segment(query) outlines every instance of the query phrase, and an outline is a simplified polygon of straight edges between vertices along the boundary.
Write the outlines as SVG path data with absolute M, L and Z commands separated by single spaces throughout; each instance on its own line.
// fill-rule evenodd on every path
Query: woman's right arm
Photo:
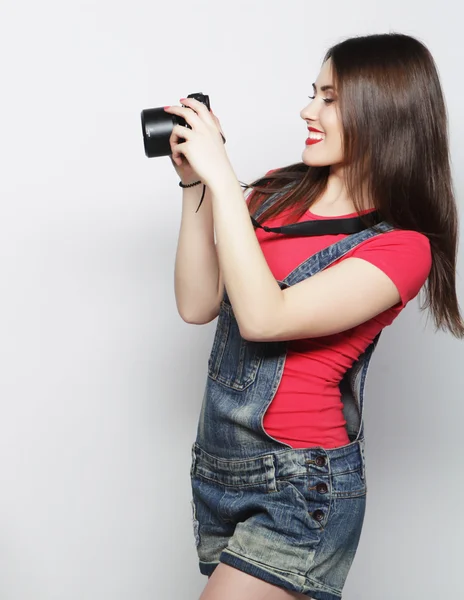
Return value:
M 188 188 L 183 188 L 182 209 L 182 214 L 175 263 L 175 293 L 177 309 L 181 317 L 185 322 L 195 324 L 205 324 L 217 317 L 224 290 L 215 244 L 211 193 L 207 186 L 204 199 L 197 213 L 196 211 L 203 191 L 203 184 Z

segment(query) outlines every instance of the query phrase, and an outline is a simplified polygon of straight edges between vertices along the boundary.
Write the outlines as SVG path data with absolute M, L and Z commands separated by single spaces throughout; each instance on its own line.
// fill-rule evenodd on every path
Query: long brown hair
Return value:
M 417 39 L 403 34 L 391 33 L 350 38 L 330 48 L 324 58 L 323 63 L 330 58 L 343 129 L 344 147 L 344 163 L 349 165 L 345 184 L 358 214 L 365 207 L 362 202 L 363 182 L 367 184 L 369 200 L 384 220 L 400 229 L 417 231 L 427 236 L 431 243 L 432 267 L 424 288 L 425 298 L 420 310 L 430 309 L 436 328 L 450 331 L 457 338 L 464 338 L 464 325 L 456 293 L 456 264 L 458 241 L 458 218 L 450 167 L 447 112 L 435 62 L 429 50 Z M 326 188 L 331 166 L 313 167 L 301 162 L 281 168 L 244 186 L 254 189 L 246 201 L 251 215 L 269 195 L 289 184 L 289 190 L 270 208 L 262 213 L 260 223 L 290 208 L 286 222 L 293 222 L 301 217 L 322 194 Z M 374 223 L 369 214 L 360 216 L 369 227 Z

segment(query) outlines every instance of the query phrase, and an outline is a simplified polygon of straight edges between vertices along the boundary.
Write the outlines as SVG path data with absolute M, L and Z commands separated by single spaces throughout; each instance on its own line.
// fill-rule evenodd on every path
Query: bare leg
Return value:
M 312 600 L 307 596 L 295 592 L 291 592 L 262 580 L 223 563 L 220 563 L 209 578 L 205 588 L 199 600 Z

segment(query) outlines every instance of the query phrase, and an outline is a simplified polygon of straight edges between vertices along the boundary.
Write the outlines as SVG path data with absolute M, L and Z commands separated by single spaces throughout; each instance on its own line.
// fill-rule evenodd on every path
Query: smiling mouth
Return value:
M 309 145 L 313 145 L 323 141 L 324 138 L 318 137 L 320 138 L 316 138 L 311 136 L 307 138 L 305 143 L 306 143 L 307 147 Z
M 322 132 L 311 127 L 308 127 L 308 137 L 306 141 L 306 145 L 313 145 L 320 142 L 324 140 L 325 136 L 326 135 Z

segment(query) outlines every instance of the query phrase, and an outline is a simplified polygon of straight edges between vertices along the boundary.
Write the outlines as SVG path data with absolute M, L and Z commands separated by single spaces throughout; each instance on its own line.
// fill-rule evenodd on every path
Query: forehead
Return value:
M 322 66 L 318 76 L 316 82 L 319 87 L 323 85 L 333 85 L 332 66 L 330 57 Z

